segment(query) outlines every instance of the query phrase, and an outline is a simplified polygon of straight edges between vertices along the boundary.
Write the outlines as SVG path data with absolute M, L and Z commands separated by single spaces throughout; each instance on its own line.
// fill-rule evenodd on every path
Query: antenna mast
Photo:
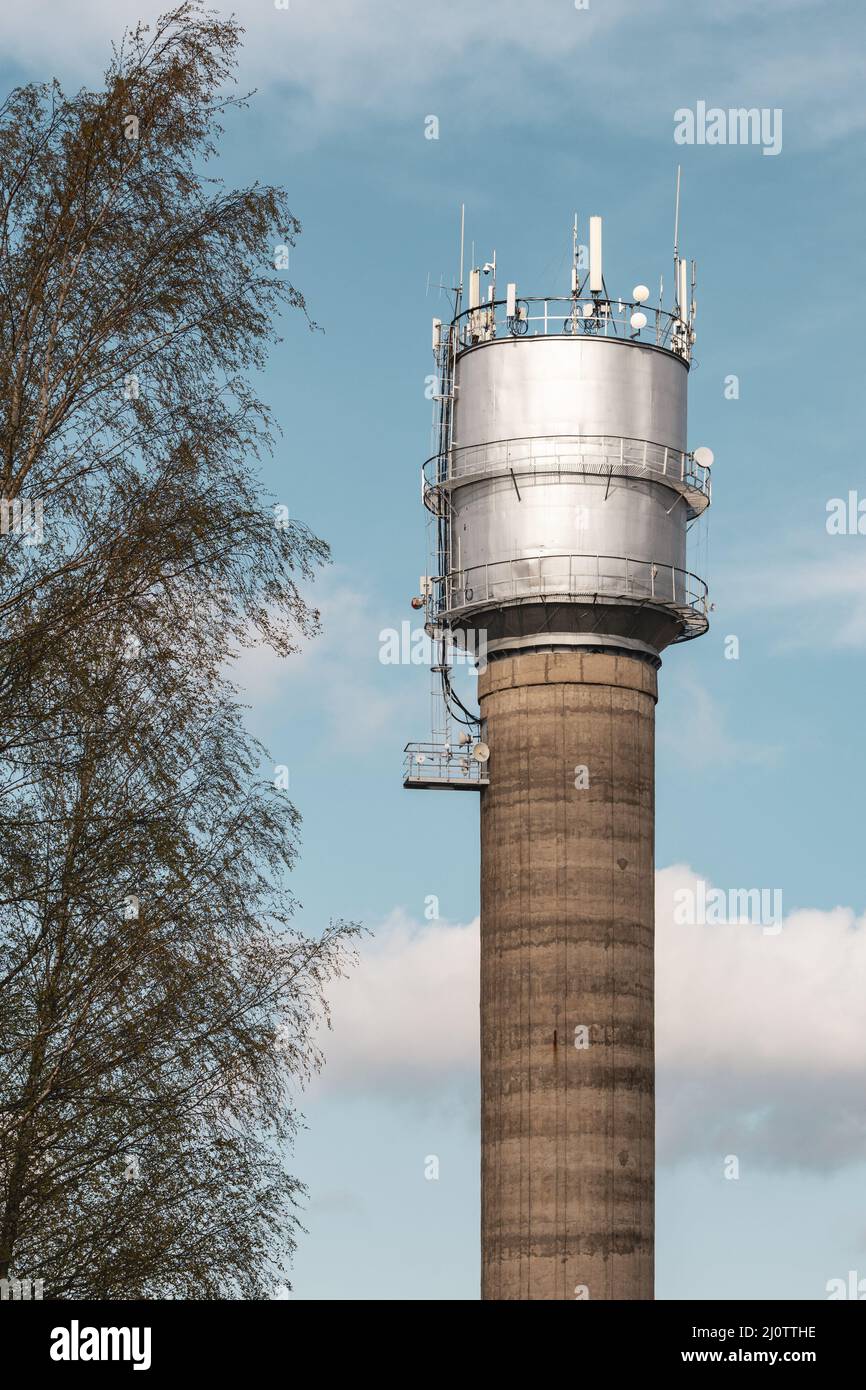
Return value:
M 681 166 L 677 165 L 675 210 L 674 243 L 674 307 L 681 322 L 686 322 L 689 317 L 688 306 L 687 263 L 681 260 L 679 254 L 679 224 L 681 180 Z
M 461 203 L 460 234 L 459 275 L 459 281 L 457 289 L 457 295 L 456 316 L 460 316 L 464 274 L 464 242 L 465 220 L 465 203 Z

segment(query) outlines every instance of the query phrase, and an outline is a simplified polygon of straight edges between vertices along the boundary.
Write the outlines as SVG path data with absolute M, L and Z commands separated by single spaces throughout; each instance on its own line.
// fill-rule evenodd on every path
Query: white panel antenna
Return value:
M 680 258 L 677 263 L 678 281 L 677 295 L 679 316 L 684 322 L 688 320 L 689 314 L 688 263 L 685 258 Z
M 601 293 L 603 289 L 602 256 L 602 218 L 598 216 L 590 216 L 589 246 L 589 286 L 591 294 Z

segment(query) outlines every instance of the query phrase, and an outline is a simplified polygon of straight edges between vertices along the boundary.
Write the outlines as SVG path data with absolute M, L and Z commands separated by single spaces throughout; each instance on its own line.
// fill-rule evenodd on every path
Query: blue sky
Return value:
M 307 1123 L 293 1160 L 311 1195 L 293 1276 L 295 1298 L 475 1299 L 478 1295 L 477 983 L 478 839 L 476 799 L 403 792 L 400 777 L 402 744 L 428 732 L 428 680 L 422 667 L 381 665 L 379 632 L 404 621 L 426 559 L 417 471 L 429 451 L 430 317 L 447 312 L 435 286 L 455 275 L 460 202 L 480 261 L 496 249 L 500 276 L 533 293 L 567 293 L 571 216 L 604 215 L 606 283 L 616 295 L 670 276 L 675 168 L 683 164 L 682 249 L 698 260 L 697 364 L 690 382 L 690 443 L 715 450 L 714 501 L 695 562 L 717 604 L 709 636 L 665 654 L 658 707 L 659 1031 L 658 1297 L 824 1297 L 827 1280 L 866 1268 L 866 1090 L 863 680 L 866 673 L 866 536 L 828 536 L 827 500 L 866 489 L 861 422 L 864 311 L 863 19 L 856 3 L 688 6 L 657 0 L 593 0 L 585 11 L 566 0 L 446 0 L 432 8 L 389 2 L 243 0 L 235 7 L 249 31 L 240 85 L 259 89 L 250 109 L 229 119 L 219 171 L 232 184 L 257 179 L 285 184 L 304 229 L 289 268 L 323 334 L 292 318 L 259 386 L 285 431 L 265 478 L 276 497 L 332 544 L 335 564 L 318 585 L 327 630 L 305 654 L 281 664 L 259 653 L 244 661 L 253 726 L 291 773 L 291 793 L 304 818 L 302 857 L 294 881 L 308 930 L 345 915 L 373 931 L 354 979 L 334 991 L 328 1068 L 303 1102 Z M 151 4 L 33 4 L 0 20 L 4 86 L 57 74 L 69 86 L 97 81 L 110 38 Z M 693 928 L 687 943 L 670 926 L 670 890 L 697 877 L 725 887 L 782 887 L 786 926 L 774 939 L 751 927 Z M 754 146 L 675 146 L 674 111 L 698 103 L 782 109 L 783 146 L 774 158 Z M 740 1178 L 725 1180 L 724 1158 L 739 1156 Z M 426 116 L 439 117 L 439 140 L 424 139 Z M 738 636 L 739 660 L 725 659 L 725 636 Z M 439 1180 L 424 1178 L 427 1156 L 439 1157 Z M 738 376 L 739 399 L 725 399 L 725 377 Z M 429 896 L 439 898 L 439 920 L 424 918 Z

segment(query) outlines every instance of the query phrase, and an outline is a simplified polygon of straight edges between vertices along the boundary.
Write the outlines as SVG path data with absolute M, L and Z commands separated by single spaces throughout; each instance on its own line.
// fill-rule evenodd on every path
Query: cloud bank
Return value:
M 451 121 L 451 134 L 463 137 L 478 125 L 512 124 L 518 111 L 522 125 L 562 119 L 565 104 L 577 97 L 593 119 L 641 138 L 673 131 L 673 110 L 701 98 L 711 105 L 781 107 L 795 121 L 797 144 L 819 146 L 863 130 L 866 123 L 861 77 L 861 13 L 857 3 L 836 3 L 830 22 L 824 9 L 802 0 L 765 0 L 760 7 L 738 0 L 719 6 L 685 8 L 674 0 L 608 0 L 579 8 L 570 0 L 537 0 L 529 10 L 524 0 L 442 0 L 434 7 L 402 0 L 291 0 L 279 9 L 269 0 L 240 0 L 233 7 L 247 30 L 242 82 L 276 92 L 296 129 L 302 125 L 311 139 L 353 132 L 355 122 L 369 117 L 400 121 L 432 112 Z M 165 0 L 84 0 L 63 9 L 53 0 L 33 0 L 5 11 L 0 28 L 5 56 L 45 77 L 56 71 L 64 80 L 94 82 L 109 42 L 139 18 L 150 19 L 172 6 Z
M 358 1092 L 403 1098 L 434 1094 L 465 1078 L 478 1068 L 478 1032 L 479 926 L 477 918 L 467 926 L 438 920 L 418 924 L 400 910 L 394 910 L 361 951 L 361 964 L 350 977 L 335 982 L 329 991 L 334 1027 L 322 1040 L 328 1061 L 319 1084 L 325 1091 Z
M 676 890 L 695 888 L 699 875 L 685 865 L 659 870 L 656 883 L 657 1097 L 657 1145 L 660 1162 L 738 1154 L 742 1165 L 831 1170 L 866 1157 L 866 1010 L 863 999 L 866 970 L 866 920 L 848 908 L 795 910 L 786 916 L 779 934 L 765 933 L 759 925 L 685 926 L 674 923 Z M 478 1068 L 478 923 L 416 922 L 397 910 L 381 925 L 352 978 L 337 983 L 332 992 L 334 1029 L 324 1040 L 328 1063 L 318 1086 L 324 1093 L 357 1094 L 397 1101 L 411 1096 L 435 1104 L 449 1088 L 474 1078 Z

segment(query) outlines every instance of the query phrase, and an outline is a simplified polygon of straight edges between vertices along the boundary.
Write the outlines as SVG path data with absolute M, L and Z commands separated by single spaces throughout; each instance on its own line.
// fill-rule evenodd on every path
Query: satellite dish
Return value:
M 700 466 L 706 468 L 711 468 L 714 461 L 714 454 L 709 448 L 702 446 L 694 450 L 693 455 L 695 462 Z
M 650 292 L 649 288 L 644 285 L 640 284 L 633 288 L 633 298 L 636 303 L 643 304 L 649 298 Z
M 647 316 L 639 310 L 631 315 L 630 320 L 631 327 L 636 330 L 640 330 L 647 326 Z
M 460 732 L 458 740 L 459 746 L 463 747 L 471 742 L 471 737 L 466 731 Z
M 483 742 L 478 742 L 473 749 L 472 755 L 475 760 L 481 763 L 485 763 L 489 759 L 490 753 L 488 745 Z
M 594 312 L 594 304 L 590 303 L 584 303 L 582 310 L 583 318 L 588 318 L 592 316 Z
M 423 764 L 425 760 L 425 755 L 419 752 L 415 755 L 415 759 L 417 764 Z

